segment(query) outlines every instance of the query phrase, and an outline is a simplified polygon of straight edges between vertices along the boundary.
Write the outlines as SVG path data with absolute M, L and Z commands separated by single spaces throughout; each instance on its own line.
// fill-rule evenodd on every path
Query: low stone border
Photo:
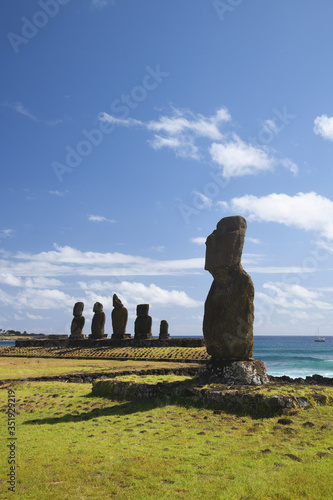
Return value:
M 163 382 L 155 385 L 135 383 L 127 381 L 107 380 L 97 380 L 93 382 L 92 391 L 92 395 L 98 396 L 109 397 L 119 400 L 125 400 L 159 398 L 168 400 L 181 398 L 190 403 L 206 407 L 209 406 L 234 413 L 247 414 L 254 416 L 258 418 L 272 416 L 278 414 L 287 414 L 290 410 L 298 408 L 304 409 L 314 405 L 320 406 L 333 405 L 333 398 L 323 394 L 317 394 L 311 395 L 311 399 L 300 396 L 286 396 L 279 394 L 266 396 L 257 391 L 251 394 L 244 393 L 242 387 L 233 389 L 229 387 L 219 388 L 205 388 L 192 386 L 192 381 L 176 382 Z

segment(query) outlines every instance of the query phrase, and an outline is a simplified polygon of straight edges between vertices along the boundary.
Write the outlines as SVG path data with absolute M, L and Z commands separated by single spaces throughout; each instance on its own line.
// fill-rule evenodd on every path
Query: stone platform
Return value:
M 264 362 L 260 360 L 256 360 L 252 359 L 248 360 L 224 360 L 215 358 L 211 358 L 207 363 L 206 370 L 202 373 L 201 378 L 207 383 L 217 383 L 233 385 L 262 385 L 268 383 L 269 381 L 267 374 L 267 368 Z
M 63 337 L 55 339 L 51 336 L 44 339 L 24 339 L 15 340 L 15 347 L 66 347 L 81 348 L 104 347 L 191 347 L 195 348 L 205 346 L 204 338 L 182 338 L 161 340 L 157 338 L 146 340 L 132 339 L 134 338 L 116 339 L 109 338 L 101 339 L 71 339 L 64 335 L 56 337 Z

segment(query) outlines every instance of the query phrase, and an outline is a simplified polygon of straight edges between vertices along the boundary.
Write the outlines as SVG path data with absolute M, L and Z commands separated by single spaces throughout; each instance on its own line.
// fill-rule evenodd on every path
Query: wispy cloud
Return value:
M 20 114 L 36 122 L 43 123 L 47 125 L 48 126 L 55 126 L 60 124 L 64 121 L 62 119 L 50 120 L 42 120 L 37 117 L 32 113 L 29 110 L 22 102 L 18 101 L 14 103 L 10 103 L 6 101 L 2 103 L 2 107 L 7 107 Z
M 68 192 L 70 191 L 66 190 L 64 191 L 49 191 L 49 195 L 50 194 L 54 196 L 63 197 L 70 193 Z
M 16 101 L 18 102 L 12 103 L 4 102 L 2 105 L 11 109 L 18 113 L 23 115 L 29 118 L 34 121 L 38 121 L 37 117 L 30 112 L 26 106 L 21 103 L 22 102 Z
M 119 118 L 105 112 L 99 113 L 99 120 L 123 127 L 141 127 L 152 133 L 153 137 L 147 141 L 154 150 L 169 149 L 173 151 L 177 157 L 198 160 L 204 159 L 206 155 L 222 169 L 222 175 L 226 178 L 248 175 L 256 175 L 262 172 L 273 171 L 276 166 L 281 165 L 288 169 L 296 176 L 299 167 L 288 158 L 279 159 L 272 150 L 267 146 L 254 145 L 244 142 L 240 137 L 230 130 L 231 116 L 229 112 L 225 107 L 221 107 L 214 115 L 208 117 L 201 114 L 196 114 L 189 110 L 173 108 L 170 115 L 161 115 L 158 120 L 144 121 L 131 118 Z M 277 126 L 268 120 L 271 128 Z
M 89 221 L 94 222 L 102 222 L 115 223 L 115 220 L 111 219 L 109 219 L 103 216 L 93 215 L 89 215 L 88 218 Z
M 92 8 L 97 10 L 101 10 L 108 6 L 109 5 L 115 5 L 115 0 L 90 0 L 90 4 Z
M 2 229 L 4 230 L 0 230 L 0 239 L 3 238 L 9 238 L 13 236 L 14 230 L 12 229 Z

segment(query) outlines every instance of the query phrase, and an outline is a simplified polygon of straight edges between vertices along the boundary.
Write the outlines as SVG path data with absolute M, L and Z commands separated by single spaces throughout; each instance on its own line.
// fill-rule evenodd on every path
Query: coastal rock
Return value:
M 241 266 L 241 258 L 246 228 L 246 220 L 240 216 L 225 217 L 217 223 L 217 228 L 206 240 L 206 256 L 205 269 L 211 273 L 214 279 L 205 303 L 205 308 L 203 326 L 203 332 L 208 353 L 213 357 L 225 360 L 249 360 L 253 354 L 254 287 L 250 277 Z
M 84 303 L 82 302 L 77 302 L 74 306 L 73 311 L 73 315 L 74 317 L 71 324 L 71 334 L 69 338 L 72 339 L 84 339 L 87 337 L 83 334 L 83 330 L 85 322 L 85 317 L 83 316 L 82 315 L 84 307 Z
M 128 312 L 116 294 L 113 294 L 113 305 L 114 309 L 112 311 L 111 315 L 113 332 L 112 339 L 125 339 L 126 329 L 128 317 Z

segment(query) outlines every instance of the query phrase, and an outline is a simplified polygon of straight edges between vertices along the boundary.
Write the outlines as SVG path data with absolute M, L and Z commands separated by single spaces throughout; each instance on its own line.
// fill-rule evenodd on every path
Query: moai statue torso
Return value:
M 161 340 L 165 340 L 170 338 L 170 335 L 168 331 L 169 326 L 167 321 L 166 320 L 162 320 L 160 323 L 160 327 L 159 338 Z
M 152 318 L 148 314 L 149 308 L 149 304 L 141 304 L 137 306 L 137 317 L 135 321 L 135 334 L 134 339 L 152 339 L 152 334 L 151 330 L 152 326 Z
M 85 335 L 83 334 L 83 330 L 85 322 L 85 317 L 83 316 L 82 315 L 84 307 L 84 303 L 82 302 L 77 302 L 74 306 L 73 311 L 73 315 L 74 317 L 71 324 L 71 333 L 70 338 L 73 339 L 84 339 Z
M 113 296 L 113 304 L 114 308 L 111 314 L 113 333 L 112 338 L 116 339 L 117 338 L 122 339 L 120 338 L 125 338 L 126 329 L 128 317 L 128 312 L 115 293 Z
M 108 336 L 104 333 L 105 318 L 105 314 L 103 311 L 103 306 L 101 303 L 97 302 L 94 305 L 93 309 L 94 315 L 92 319 L 91 330 L 91 334 L 90 338 L 96 339 L 100 339 Z

